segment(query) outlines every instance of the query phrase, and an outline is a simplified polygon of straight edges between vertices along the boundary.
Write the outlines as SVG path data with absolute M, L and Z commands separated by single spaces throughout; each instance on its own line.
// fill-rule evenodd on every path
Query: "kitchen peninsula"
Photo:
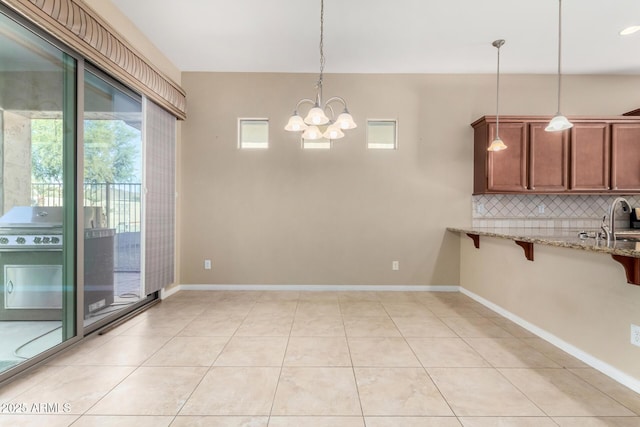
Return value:
M 480 248 L 480 236 L 484 236 L 512 240 L 524 249 L 526 258 L 530 261 L 534 261 L 534 244 L 538 244 L 609 254 L 618 262 L 622 264 L 626 271 L 628 283 L 640 285 L 640 241 L 618 240 L 608 244 L 605 240 L 585 235 L 588 233 L 570 229 L 542 229 L 520 228 L 460 228 L 450 227 L 446 230 L 465 234 L 471 238 L 476 248 Z
M 520 325 L 525 329 L 515 335 L 521 339 L 536 340 L 542 346 L 548 345 L 543 340 L 550 343 L 574 356 L 563 364 L 563 368 L 583 372 L 590 366 L 640 393 L 640 348 L 630 344 L 630 325 L 640 324 L 640 286 L 630 285 L 629 271 L 637 273 L 640 262 L 640 251 L 635 242 L 617 241 L 609 246 L 592 238 L 580 239 L 576 228 L 552 228 L 484 227 L 447 227 L 447 234 L 459 236 L 460 258 L 460 291 Z M 624 269 L 611 258 L 619 257 L 631 264 Z M 521 249 L 513 243 L 520 242 Z

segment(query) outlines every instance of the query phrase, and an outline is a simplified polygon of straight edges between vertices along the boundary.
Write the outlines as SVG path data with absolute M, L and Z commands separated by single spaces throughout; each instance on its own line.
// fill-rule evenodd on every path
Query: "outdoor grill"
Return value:
M 0 217 L 0 270 L 2 289 L 0 293 L 0 320 L 61 320 L 63 304 L 63 207 L 16 206 L 9 210 L 4 216 Z M 84 297 L 86 314 L 96 311 L 113 303 L 114 296 L 113 279 L 113 248 L 114 230 L 105 228 L 100 208 L 85 208 L 85 288 Z

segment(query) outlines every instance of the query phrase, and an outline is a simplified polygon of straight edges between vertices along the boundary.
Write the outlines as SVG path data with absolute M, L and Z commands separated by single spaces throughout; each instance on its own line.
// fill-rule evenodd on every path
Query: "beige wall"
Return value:
M 624 269 L 608 255 L 541 245 L 534 245 L 534 262 L 526 261 L 522 250 L 513 241 L 481 237 L 479 250 L 475 249 L 471 240 L 463 235 L 460 239 L 461 267 L 461 286 L 490 301 L 532 324 L 631 376 L 640 384 L 640 348 L 630 345 L 630 324 L 640 325 L 640 286 L 627 284 Z
M 186 284 L 280 284 L 457 285 L 459 281 L 459 249 L 456 239 L 444 231 L 448 225 L 470 225 L 470 198 L 472 187 L 472 120 L 495 111 L 495 75 L 326 75 L 324 96 L 343 95 L 359 126 L 327 152 L 301 151 L 298 136 L 282 129 L 298 99 L 314 95 L 315 74 L 183 73 L 182 82 L 189 100 L 189 116 L 182 128 L 180 203 L 182 215 L 178 230 L 182 241 L 180 282 Z M 640 79 L 628 77 L 571 76 L 564 79 L 564 114 L 617 114 L 639 107 L 630 87 L 640 87 Z M 502 112 L 506 114 L 551 114 L 556 111 L 554 76 L 509 75 L 502 78 Z M 365 119 L 395 118 L 399 120 L 399 150 L 391 152 L 368 151 L 365 147 Z M 270 148 L 266 151 L 241 151 L 237 149 L 237 117 L 270 118 Z M 213 270 L 203 270 L 203 259 L 212 259 Z M 400 271 L 392 272 L 391 261 L 400 260 Z

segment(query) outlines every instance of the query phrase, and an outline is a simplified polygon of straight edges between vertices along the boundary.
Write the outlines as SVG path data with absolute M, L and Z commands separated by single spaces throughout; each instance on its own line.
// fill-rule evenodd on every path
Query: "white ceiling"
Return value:
M 325 0 L 325 52 L 327 73 L 495 73 L 497 52 L 490 42 L 501 37 L 507 41 L 501 51 L 501 71 L 507 73 L 555 73 L 557 69 L 557 40 L 558 0 Z M 112 0 L 181 71 L 284 72 L 317 72 L 319 68 L 319 30 L 320 0 Z M 640 0 L 563 0 L 563 74 L 640 74 L 640 33 L 624 37 L 617 35 L 622 28 L 640 23 Z

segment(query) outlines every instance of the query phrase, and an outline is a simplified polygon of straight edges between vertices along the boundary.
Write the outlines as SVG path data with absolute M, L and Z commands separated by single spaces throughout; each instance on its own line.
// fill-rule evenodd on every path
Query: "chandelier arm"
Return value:
M 343 104 L 345 110 L 347 110 L 347 106 L 346 102 L 343 98 L 338 96 L 333 96 L 335 97 L 332 97 L 326 101 L 325 105 L 327 105 L 333 102 L 338 101 Z
M 299 100 L 295 108 L 296 113 L 301 105 L 305 103 L 308 103 L 312 105 L 315 105 L 315 101 L 312 100 L 308 98 L 304 98 L 300 100 Z
M 334 121 L 335 117 L 335 113 L 333 109 L 329 104 L 329 102 L 326 102 L 324 106 L 324 111 L 329 110 L 331 114 L 330 121 L 330 123 Z

